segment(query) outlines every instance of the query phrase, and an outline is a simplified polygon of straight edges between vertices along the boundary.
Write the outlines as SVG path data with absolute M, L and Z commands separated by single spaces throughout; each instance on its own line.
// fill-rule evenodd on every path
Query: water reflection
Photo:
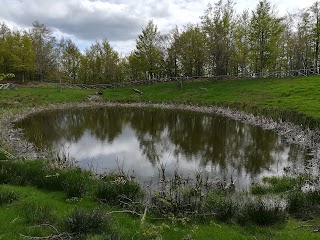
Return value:
M 64 110 L 45 112 L 32 116 L 20 122 L 17 126 L 24 129 L 26 138 L 40 148 L 51 148 L 55 150 L 61 150 L 76 158 L 80 166 L 85 168 L 94 167 L 98 173 L 116 170 L 122 164 L 125 170 L 133 169 L 138 178 L 143 181 L 149 181 L 158 176 L 158 167 L 160 163 L 166 165 L 167 175 L 172 175 L 175 168 L 185 175 L 193 175 L 194 171 L 200 169 L 205 169 L 212 178 L 234 180 L 237 187 L 245 187 L 252 182 L 259 181 L 262 176 L 283 175 L 283 167 L 303 168 L 305 156 L 304 150 L 296 146 L 284 143 L 279 136 L 270 131 L 265 131 L 258 127 L 251 126 L 220 116 L 175 111 L 107 108 L 107 109 L 95 108 L 97 109 L 84 109 Z

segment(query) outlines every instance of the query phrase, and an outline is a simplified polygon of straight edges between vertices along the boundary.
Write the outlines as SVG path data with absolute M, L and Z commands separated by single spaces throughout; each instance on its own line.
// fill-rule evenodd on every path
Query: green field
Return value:
M 305 117 L 318 121 L 320 118 L 320 76 L 314 76 L 312 77 L 305 77 L 282 79 L 260 79 L 219 81 L 211 82 L 187 82 L 182 84 L 182 90 L 179 83 L 168 83 L 142 86 L 136 87 L 144 93 L 142 95 L 137 94 L 130 88 L 110 89 L 104 90 L 103 99 L 110 101 L 132 102 L 134 101 L 153 102 L 161 102 L 208 105 L 216 105 L 236 108 L 257 114 L 263 114 L 278 117 L 280 113 L 286 120 L 304 124 L 309 124 Z M 0 103 L 1 109 L 18 109 L 53 103 L 85 101 L 87 95 L 94 93 L 95 90 L 87 90 L 51 88 L 35 88 L 21 87 L 14 91 L 6 90 L 0 92 Z
M 84 239 L 211 239 L 320 239 L 320 220 L 317 216 L 305 219 L 301 218 L 288 217 L 286 221 L 272 226 L 260 226 L 253 224 L 240 225 L 234 221 L 222 222 L 214 218 L 204 222 L 176 217 L 165 216 L 158 220 L 153 219 L 154 216 L 147 215 L 146 222 L 142 221 L 142 217 L 133 215 L 128 213 L 110 212 L 124 210 L 120 207 L 97 201 L 93 192 L 89 191 L 79 198 L 70 198 L 64 184 L 61 189 L 53 190 L 43 186 L 35 184 L 34 176 L 41 172 L 34 168 L 28 179 L 28 168 L 23 168 L 20 175 L 14 171 L 10 179 L 8 173 L 14 168 L 7 168 L 9 172 L 0 161 L 0 215 L 0 239 L 44 239 L 50 235 L 54 236 L 60 240 L 59 235 L 69 231 L 65 224 L 71 219 L 70 215 L 77 208 L 85 209 L 89 212 L 98 207 L 107 213 L 111 221 L 101 229 L 80 236 Z M 140 89 L 144 94 L 136 94 L 131 88 L 111 89 L 103 90 L 103 99 L 107 101 L 126 102 L 133 102 L 176 103 L 219 106 L 230 107 L 249 112 L 270 116 L 308 125 L 319 126 L 320 118 L 320 77 L 302 77 L 286 79 L 267 79 L 235 80 L 211 82 L 186 82 L 181 85 L 177 83 L 169 83 L 134 87 Z M 18 86 L 17 90 L 0 90 L 0 115 L 7 111 L 18 112 L 28 108 L 58 103 L 86 101 L 88 95 L 93 94 L 96 90 L 81 90 L 65 88 L 34 88 L 23 86 Z M 1 202 L 1 197 L 9 192 L 14 192 L 11 202 Z M 0 152 L 0 160 L 6 160 L 6 155 Z M 0 146 L 6 144 L 0 139 Z M 320 204 L 318 204 L 315 210 L 319 210 Z M 139 210 L 142 214 L 144 209 L 138 209 Z

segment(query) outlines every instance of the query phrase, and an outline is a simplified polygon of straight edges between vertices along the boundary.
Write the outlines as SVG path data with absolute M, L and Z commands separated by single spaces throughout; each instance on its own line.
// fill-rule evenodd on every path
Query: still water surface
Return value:
M 127 171 L 133 172 L 139 180 L 146 183 L 154 181 L 158 178 L 158 169 L 161 164 L 166 165 L 166 176 L 171 176 L 176 168 L 184 176 L 193 176 L 195 172 L 201 170 L 206 172 L 212 180 L 219 179 L 229 181 L 234 181 L 237 188 L 245 188 L 253 182 L 259 182 L 263 176 L 279 176 L 284 174 L 284 168 L 302 169 L 306 161 L 304 149 L 295 145 L 286 144 L 276 133 L 220 116 L 169 110 L 113 108 L 95 108 L 93 109 L 79 109 L 48 111 L 33 115 L 16 124 L 18 128 L 22 128 L 25 134 L 25 138 L 40 148 L 47 148 L 65 153 L 77 160 L 77 164 L 83 168 L 93 168 L 99 173 L 115 171 L 120 167 Z

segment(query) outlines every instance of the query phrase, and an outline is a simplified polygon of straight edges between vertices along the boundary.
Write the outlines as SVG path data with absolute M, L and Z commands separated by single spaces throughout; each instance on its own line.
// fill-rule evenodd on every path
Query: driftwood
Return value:
M 135 88 L 132 89 L 132 90 L 137 93 L 142 94 L 143 94 L 143 92 Z

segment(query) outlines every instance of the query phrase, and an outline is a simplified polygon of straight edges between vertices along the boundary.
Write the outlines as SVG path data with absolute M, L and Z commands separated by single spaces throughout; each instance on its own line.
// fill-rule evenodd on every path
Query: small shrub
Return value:
M 67 231 L 79 235 L 85 235 L 91 233 L 95 233 L 95 234 L 104 232 L 108 228 L 110 228 L 110 218 L 100 209 L 96 208 L 92 210 L 87 210 L 83 208 L 77 208 L 67 217 L 66 222 Z
M 316 215 L 319 214 L 320 210 L 320 195 L 319 191 L 307 192 L 305 193 L 300 191 L 296 191 L 289 194 L 287 199 L 288 201 L 287 207 L 289 213 L 298 218 L 307 219 L 311 218 Z
M 273 205 L 267 203 L 261 200 L 248 200 L 243 206 L 237 218 L 238 223 L 241 224 L 252 223 L 261 226 L 269 226 L 282 223 L 287 219 L 287 215 L 284 208 L 280 206 L 280 204 L 276 202 L 273 203 Z
M 8 183 L 18 185 L 31 185 L 36 187 L 43 188 L 49 190 L 61 190 L 61 185 L 60 185 L 57 177 L 52 178 L 48 176 L 58 176 L 55 169 L 51 169 L 49 165 L 46 161 L 34 160 L 36 161 L 18 161 L 0 162 L 0 183 Z
M 12 191 L 5 189 L 0 188 L 0 206 L 1 206 L 5 204 L 10 204 L 15 201 L 18 200 L 19 196 L 13 191 Z
M 133 181 L 127 180 L 126 178 L 119 176 L 120 177 L 115 177 L 114 176 L 113 181 L 109 180 L 106 182 L 102 182 L 100 183 L 96 192 L 96 196 L 99 200 L 113 204 L 118 204 L 120 199 L 129 199 L 133 201 L 139 200 L 143 195 L 143 192 L 140 185 L 137 183 Z
M 80 198 L 84 196 L 88 190 L 88 187 L 90 183 L 91 178 L 90 177 L 90 173 L 80 169 L 81 168 L 78 168 L 74 169 L 68 169 L 61 173 L 61 182 L 63 189 L 67 196 L 67 198 L 78 197 Z
M 52 207 L 48 205 L 41 205 L 35 202 L 28 202 L 23 205 L 22 213 L 23 212 L 26 222 L 30 224 L 49 224 L 53 222 L 54 220 L 54 216 L 52 212 Z
M 220 195 L 222 194 L 212 193 L 214 194 L 209 194 L 206 199 L 205 205 L 206 213 L 212 213 L 213 215 L 216 219 L 224 222 L 229 221 L 234 217 L 237 210 L 237 207 L 230 197 L 231 196 Z

